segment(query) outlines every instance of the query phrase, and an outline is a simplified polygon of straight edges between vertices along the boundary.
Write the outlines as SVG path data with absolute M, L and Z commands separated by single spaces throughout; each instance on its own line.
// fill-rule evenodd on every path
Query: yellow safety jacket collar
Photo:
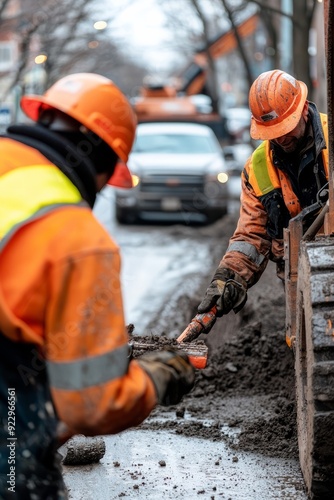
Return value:
M 21 167 L 5 172 L 0 178 L 0 249 L 17 229 L 27 222 L 42 216 L 46 213 L 67 204 L 78 204 L 87 206 L 86 202 L 84 202 L 78 190 L 65 175 L 56 166 L 50 165 L 33 165 L 29 166 Z

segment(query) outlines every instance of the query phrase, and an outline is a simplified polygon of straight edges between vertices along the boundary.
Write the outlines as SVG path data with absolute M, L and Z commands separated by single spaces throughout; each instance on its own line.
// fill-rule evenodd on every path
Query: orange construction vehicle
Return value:
M 208 53 L 213 60 L 221 57 L 236 48 L 237 43 L 234 31 L 230 30 L 221 35 L 209 44 L 208 48 L 198 51 L 195 55 L 192 62 L 181 75 L 175 79 L 176 83 L 172 85 L 166 85 L 148 82 L 141 88 L 140 95 L 133 100 L 133 104 L 139 123 L 161 121 L 193 121 L 209 125 L 220 139 L 225 137 L 227 133 L 224 126 L 224 121 L 218 112 L 213 111 L 211 98 L 206 93 L 205 87 L 208 71 Z M 239 37 L 247 38 L 256 30 L 259 17 L 255 14 L 237 26 Z

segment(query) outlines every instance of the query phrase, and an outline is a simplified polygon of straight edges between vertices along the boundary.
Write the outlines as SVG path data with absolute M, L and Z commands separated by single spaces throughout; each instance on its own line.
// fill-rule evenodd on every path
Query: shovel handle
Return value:
M 213 306 L 211 310 L 207 312 L 198 314 L 194 317 L 186 328 L 182 333 L 177 339 L 177 342 L 190 342 L 194 340 L 202 333 L 208 333 L 213 326 L 216 320 L 217 307 Z

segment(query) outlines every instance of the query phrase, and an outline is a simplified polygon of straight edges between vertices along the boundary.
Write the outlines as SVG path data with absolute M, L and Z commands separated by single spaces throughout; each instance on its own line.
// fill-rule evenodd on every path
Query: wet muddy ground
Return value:
M 248 293 L 248 300 L 243 310 L 237 316 L 232 312 L 227 316 L 219 319 L 209 335 L 201 335 L 200 339 L 209 346 L 208 367 L 198 371 L 195 387 L 178 407 L 178 414 L 185 410 L 194 415 L 203 415 L 218 420 L 222 417 L 232 429 L 236 425 L 242 429 L 237 443 L 232 444 L 237 448 L 285 458 L 298 458 L 294 390 L 294 361 L 292 353 L 285 343 L 284 323 L 285 319 L 285 302 L 282 284 L 276 277 L 274 264 L 270 263 L 261 279 Z M 190 288 L 179 297 L 168 329 L 166 329 L 166 319 L 163 314 L 158 313 L 151 321 L 149 328 L 152 335 L 171 336 L 181 332 L 184 326 L 196 312 L 196 308 L 215 268 L 214 266 L 209 274 L 203 278 L 201 285 L 195 291 Z M 211 232 L 213 250 L 218 262 L 227 243 L 226 238 L 232 232 L 234 225 L 234 217 L 228 217 L 202 230 L 209 236 Z M 217 439 L 217 429 L 212 428 L 200 429 L 193 425 L 184 425 L 179 432 L 184 434 Z M 237 408 L 233 408 L 233 399 L 239 400 Z M 261 415 L 257 414 L 258 401 L 261 408 Z M 161 413 L 164 409 L 158 408 L 155 413 Z M 165 422 L 161 427 L 166 428 Z
M 198 497 L 208 499 L 254 500 L 283 499 L 306 500 L 306 496 L 298 462 L 298 455 L 294 390 L 294 365 L 293 354 L 286 345 L 284 331 L 285 309 L 283 288 L 275 273 L 275 266 L 270 264 L 259 282 L 249 292 L 249 297 L 245 307 L 238 315 L 232 313 L 218 320 L 209 335 L 201 335 L 200 339 L 209 347 L 208 363 L 206 369 L 197 371 L 195 387 L 178 406 L 170 408 L 157 407 L 146 421 L 137 429 L 106 438 L 107 453 L 101 463 L 87 469 L 81 468 L 85 483 L 85 494 L 77 488 L 80 475 L 76 469 L 65 468 L 65 477 L 70 489 L 70 498 L 77 500 L 85 498 L 99 499 L 136 498 L 144 499 L 177 498 L 193 499 Z M 152 316 L 143 335 L 176 338 L 196 313 L 196 308 L 226 247 L 235 225 L 236 215 L 230 215 L 212 225 L 195 228 L 184 227 L 184 233 L 188 232 L 193 244 L 206 238 L 210 247 L 211 264 L 201 276 L 200 280 L 192 275 L 186 276 L 165 300 L 160 309 L 152 311 Z M 183 232 L 179 225 L 168 229 L 170 235 Z M 136 324 L 132 335 L 136 336 Z

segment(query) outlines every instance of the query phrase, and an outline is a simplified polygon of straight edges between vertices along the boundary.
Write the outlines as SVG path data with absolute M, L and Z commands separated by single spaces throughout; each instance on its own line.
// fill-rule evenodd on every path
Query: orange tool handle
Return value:
M 213 326 L 216 320 L 216 316 L 217 310 L 216 306 L 213 306 L 211 310 L 205 313 L 198 314 L 194 317 L 186 328 L 182 333 L 177 339 L 177 342 L 190 342 L 194 340 L 202 333 L 208 333 Z

